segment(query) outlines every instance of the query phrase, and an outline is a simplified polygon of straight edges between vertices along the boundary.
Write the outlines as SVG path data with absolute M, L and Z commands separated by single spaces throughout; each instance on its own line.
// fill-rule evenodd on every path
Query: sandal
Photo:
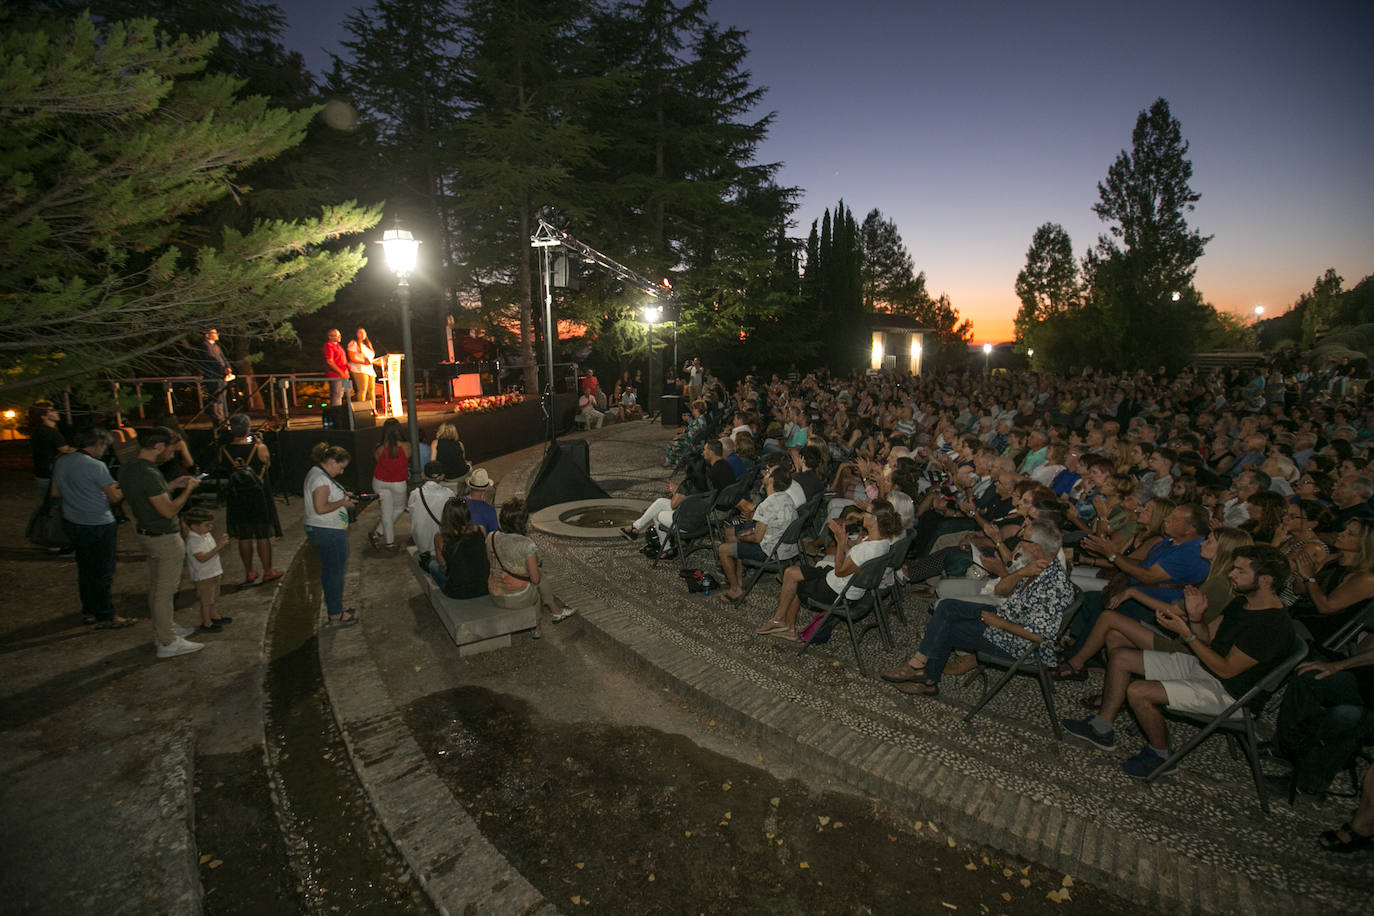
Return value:
M 799 641 L 800 638 L 793 629 L 784 625 L 780 628 L 767 632 L 767 636 L 778 638 L 788 641 Z
M 1093 710 L 1099 710 L 1103 701 L 1103 695 L 1100 693 L 1086 696 L 1080 699 L 1080 703 L 1086 708 Z
M 353 626 L 360 622 L 360 618 L 351 610 L 347 610 L 339 615 L 328 615 L 328 626 L 339 628 Z
M 1319 836 L 1318 843 L 1323 849 L 1329 852 L 1344 854 L 1354 852 L 1368 850 L 1374 850 L 1374 835 L 1363 835 L 1356 832 L 1350 823 L 1346 822 L 1339 829 L 1323 831 Z M 1349 839 L 1342 839 L 1343 834 Z
M 718 599 L 722 604 L 733 605 L 741 601 L 746 597 L 743 593 L 737 596 L 730 596 L 725 593 L 718 595 Z
M 275 570 L 264 574 L 261 580 L 263 584 L 282 578 L 284 575 L 284 571 L 280 570 Z
M 375 531 L 373 531 L 368 534 L 368 540 L 373 549 L 381 550 L 380 535 Z
M 1050 673 L 1051 679 L 1057 681 L 1081 681 L 1086 680 L 1088 676 L 1086 667 L 1077 667 L 1067 660 L 1065 662 L 1054 669 Z
M 775 630 L 788 628 L 785 622 L 771 618 L 755 630 L 758 635 L 767 635 Z
M 577 613 L 575 608 L 569 605 L 564 605 L 561 611 L 551 615 L 552 622 L 559 623 L 573 616 Z
M 242 585 L 245 587 L 252 586 L 258 583 L 258 574 L 255 572 L 248 572 Z

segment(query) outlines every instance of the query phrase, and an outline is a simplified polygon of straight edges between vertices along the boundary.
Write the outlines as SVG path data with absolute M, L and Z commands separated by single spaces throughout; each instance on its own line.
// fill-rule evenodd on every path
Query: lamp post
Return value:
M 983 346 L 983 350 L 985 358 L 985 375 L 990 375 L 990 358 L 993 348 L 992 343 L 985 343 Z
M 392 228 L 386 230 L 378 244 L 382 245 L 388 267 L 396 276 L 402 323 L 405 391 L 408 434 L 411 454 L 411 473 L 413 477 L 419 475 L 419 446 L 418 413 L 414 379 L 413 350 L 410 320 L 410 291 L 408 278 L 415 268 L 420 243 L 408 230 L 404 230 L 396 219 Z
M 649 405 L 648 410 L 651 416 L 653 409 L 653 368 L 653 330 L 662 310 L 661 306 L 650 305 L 643 308 L 643 315 L 648 327 L 648 371 L 646 401 Z

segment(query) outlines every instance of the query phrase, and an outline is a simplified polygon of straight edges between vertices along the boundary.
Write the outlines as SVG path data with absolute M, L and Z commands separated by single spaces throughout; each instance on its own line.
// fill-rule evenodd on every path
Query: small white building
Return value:
M 888 313 L 874 312 L 867 315 L 871 336 L 870 369 L 919 375 L 921 370 L 925 335 L 935 333 L 933 329 L 921 327 L 915 319 L 909 316 Z

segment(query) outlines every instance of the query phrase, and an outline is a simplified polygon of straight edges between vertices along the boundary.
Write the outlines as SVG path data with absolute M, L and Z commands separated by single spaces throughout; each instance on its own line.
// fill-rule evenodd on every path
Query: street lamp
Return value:
M 410 291 L 408 278 L 416 266 L 420 242 L 407 230 L 402 229 L 398 218 L 391 229 L 385 230 L 382 239 L 378 242 L 383 248 L 388 267 L 396 275 L 402 322 L 406 408 L 412 476 L 419 476 L 419 454 L 418 406 L 415 392 L 413 351 L 410 320 Z
M 1262 305 L 1256 305 L 1253 310 L 1255 316 L 1257 320 L 1261 318 L 1265 311 L 1265 307 Z
M 990 374 L 990 358 L 993 348 L 992 343 L 985 343 L 983 346 L 983 350 L 985 357 L 985 374 Z
M 643 312 L 644 319 L 648 326 L 648 374 L 646 395 L 645 400 L 648 405 L 649 414 L 652 414 L 654 401 L 652 400 L 653 396 L 653 329 L 662 312 L 662 307 L 657 305 L 649 305 L 644 307 Z

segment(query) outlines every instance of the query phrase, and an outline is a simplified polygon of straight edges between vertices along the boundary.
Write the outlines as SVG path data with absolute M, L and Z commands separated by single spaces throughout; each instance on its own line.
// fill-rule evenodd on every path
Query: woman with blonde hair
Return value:
M 1136 527 L 1129 541 L 1115 552 L 1135 563 L 1143 563 L 1156 543 L 1164 537 L 1164 521 L 1177 505 L 1170 499 L 1154 498 L 1138 508 L 1135 515 Z M 1101 591 L 1116 572 L 1116 566 L 1104 557 L 1080 557 L 1071 573 L 1071 581 L 1086 591 Z
M 1323 643 L 1363 608 L 1374 596 L 1374 517 L 1358 517 L 1353 519 L 1336 535 L 1333 546 L 1336 553 L 1324 561 L 1315 561 L 1304 553 L 1295 554 L 1293 561 L 1300 581 L 1294 584 L 1298 599 L 1290 609 L 1295 623 L 1304 626 L 1317 644 Z
M 1132 586 L 1108 602 L 1111 609 L 1104 611 L 1072 657 L 1065 660 L 1052 675 L 1059 680 L 1082 680 L 1087 678 L 1085 667 L 1088 660 L 1105 648 L 1109 652 L 1117 648 L 1136 648 L 1165 652 L 1186 653 L 1190 650 L 1182 642 L 1164 634 L 1114 609 L 1124 600 L 1134 600 L 1157 612 L 1170 607 L 1175 614 L 1187 615 L 1184 601 L 1164 602 Z M 1210 533 L 1201 546 L 1201 555 L 1211 563 L 1207 578 L 1198 586 L 1185 588 L 1185 594 L 1195 590 L 1205 596 L 1207 605 L 1201 621 L 1209 624 L 1219 617 L 1233 596 L 1229 578 L 1237 548 L 1252 543 L 1251 534 L 1240 529 L 1223 527 Z
M 455 425 L 451 423 L 444 423 L 439 426 L 431 443 L 431 459 L 439 462 L 444 466 L 445 485 L 456 492 L 457 485 L 471 472 L 471 466 L 466 457 L 464 448 Z
M 679 461 L 686 457 L 691 447 L 694 436 L 705 426 L 705 415 L 707 408 L 706 401 L 698 399 L 691 402 L 690 409 L 690 418 L 683 431 L 676 436 L 666 447 L 663 466 L 670 468 L 675 467 Z

